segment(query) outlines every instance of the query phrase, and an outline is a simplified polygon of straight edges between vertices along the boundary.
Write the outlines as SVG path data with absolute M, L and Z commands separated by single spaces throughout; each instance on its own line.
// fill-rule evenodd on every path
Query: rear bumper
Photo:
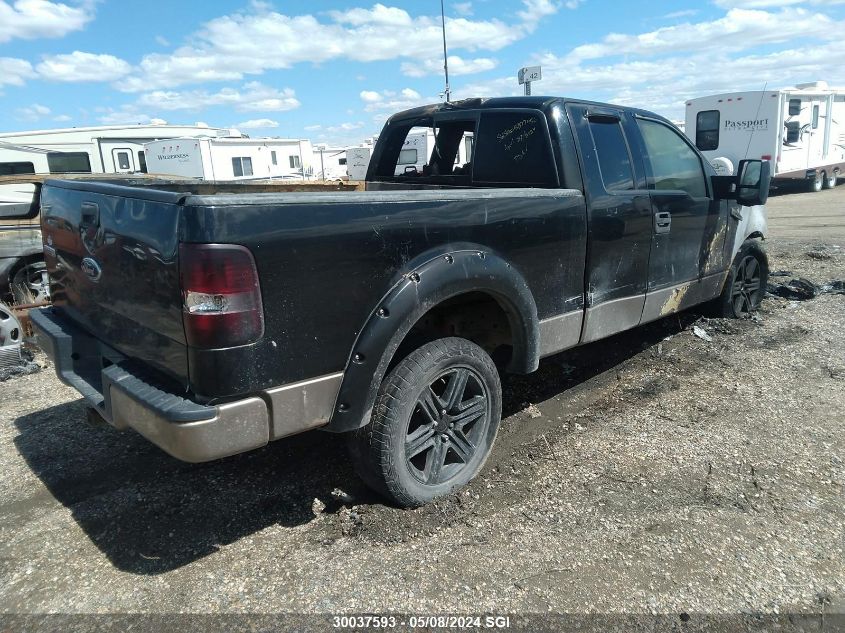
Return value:
M 108 422 L 118 429 L 131 428 L 174 457 L 187 462 L 205 462 L 254 449 L 269 443 L 271 432 L 271 416 L 266 399 L 253 396 L 214 406 L 200 404 L 161 389 L 127 370 L 125 357 L 75 326 L 51 308 L 30 311 L 30 317 L 39 346 L 50 356 L 60 379 L 80 392 L 94 409 Z

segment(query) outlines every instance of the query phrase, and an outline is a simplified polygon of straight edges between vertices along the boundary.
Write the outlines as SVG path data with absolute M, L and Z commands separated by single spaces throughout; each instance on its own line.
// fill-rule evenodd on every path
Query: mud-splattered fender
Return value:
M 535 371 L 539 362 L 539 324 L 535 302 L 527 284 L 519 271 L 501 257 L 482 248 L 439 253 L 404 273 L 373 310 L 361 330 L 350 353 L 332 419 L 325 430 L 340 432 L 354 430 L 368 423 L 378 390 L 393 356 L 407 334 L 418 320 L 433 307 L 450 298 L 469 292 L 485 292 L 497 300 L 508 316 L 513 338 L 513 354 L 509 370 L 519 373 Z
M 759 237 L 765 239 L 768 233 L 767 224 L 767 213 L 764 205 L 759 205 L 750 207 L 744 206 L 740 206 L 730 209 L 731 219 L 738 222 L 732 246 L 731 254 L 728 260 L 729 266 L 744 242 L 751 237 Z

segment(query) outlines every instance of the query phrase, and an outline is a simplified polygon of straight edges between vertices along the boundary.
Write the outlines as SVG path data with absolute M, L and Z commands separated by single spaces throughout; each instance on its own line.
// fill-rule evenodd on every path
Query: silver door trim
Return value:
M 697 279 L 647 293 L 641 322 L 646 323 L 674 313 L 715 298 L 720 293 L 728 271 L 724 271 Z
M 646 295 L 642 294 L 615 299 L 590 307 L 585 311 L 583 331 L 581 342 L 585 343 L 598 340 L 637 326 L 640 322 Z
M 583 310 L 580 309 L 541 320 L 539 324 L 540 338 L 540 356 L 545 357 L 560 352 L 575 346 L 579 343 L 583 320 Z

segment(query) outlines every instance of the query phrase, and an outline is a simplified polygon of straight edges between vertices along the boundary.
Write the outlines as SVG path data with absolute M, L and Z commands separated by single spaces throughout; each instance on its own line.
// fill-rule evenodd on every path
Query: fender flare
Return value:
M 456 250 L 440 253 L 406 272 L 374 308 L 358 335 L 348 358 L 342 383 L 336 401 L 332 418 L 325 430 L 336 432 L 352 431 L 368 424 L 378 390 L 396 351 L 415 323 L 432 308 L 450 298 L 470 292 L 482 292 L 493 297 L 507 314 L 513 338 L 513 356 L 508 369 L 516 373 L 529 373 L 537 369 L 539 362 L 539 323 L 535 302 L 527 284 L 521 274 L 500 256 L 480 248 L 471 250 Z
M 736 231 L 729 261 L 730 266 L 745 241 L 750 238 L 755 237 L 766 239 L 768 233 L 767 222 L 767 213 L 764 205 L 760 205 L 749 207 L 743 206 L 739 208 L 740 219 Z

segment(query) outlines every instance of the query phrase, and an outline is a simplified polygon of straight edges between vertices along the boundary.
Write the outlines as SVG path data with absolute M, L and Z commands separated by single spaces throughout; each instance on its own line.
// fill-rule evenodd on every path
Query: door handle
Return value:
M 91 227 L 95 227 L 99 225 L 100 214 L 98 205 L 96 203 L 88 202 L 83 202 L 81 206 L 81 215 L 80 226 Z
M 656 212 L 654 215 L 654 232 L 657 234 L 662 234 L 669 233 L 671 229 L 671 212 Z

